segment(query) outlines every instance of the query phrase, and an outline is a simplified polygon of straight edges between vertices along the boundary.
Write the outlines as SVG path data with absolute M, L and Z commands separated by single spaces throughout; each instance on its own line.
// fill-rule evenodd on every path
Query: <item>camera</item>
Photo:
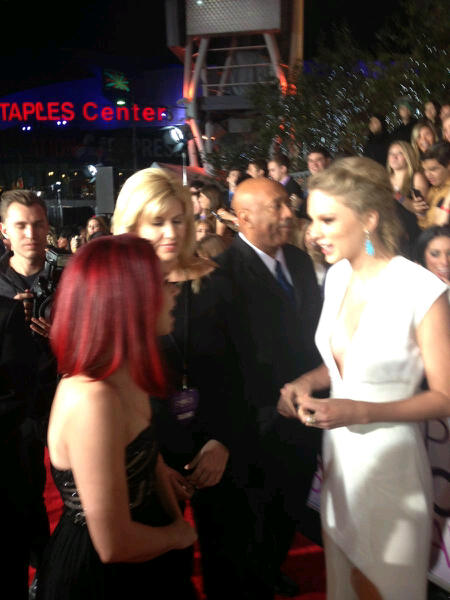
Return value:
M 50 245 L 46 250 L 45 262 L 43 272 L 39 277 L 32 290 L 34 295 L 33 304 L 33 317 L 37 318 L 42 317 L 49 321 L 53 294 L 55 291 L 64 268 L 71 256 L 71 254 L 62 251 Z

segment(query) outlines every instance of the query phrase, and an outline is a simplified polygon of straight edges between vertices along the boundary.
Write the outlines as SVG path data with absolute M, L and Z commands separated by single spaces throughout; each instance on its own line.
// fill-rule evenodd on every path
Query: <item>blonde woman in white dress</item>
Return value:
M 385 169 L 367 158 L 347 158 L 338 161 L 325 171 L 311 178 L 309 184 L 308 211 L 313 221 L 312 234 L 330 264 L 325 286 L 325 301 L 315 340 L 324 360 L 323 365 L 285 386 L 281 392 L 279 411 L 286 416 L 298 418 L 308 425 L 325 429 L 323 452 L 324 477 L 321 506 L 329 599 L 425 600 L 431 536 L 432 488 L 430 468 L 419 428 L 420 420 L 450 416 L 450 317 L 445 284 L 424 268 L 396 254 L 397 227 L 391 189 Z M 330 387 L 330 399 L 314 399 L 313 392 Z M 419 389 L 425 372 L 429 388 L 426 392 Z

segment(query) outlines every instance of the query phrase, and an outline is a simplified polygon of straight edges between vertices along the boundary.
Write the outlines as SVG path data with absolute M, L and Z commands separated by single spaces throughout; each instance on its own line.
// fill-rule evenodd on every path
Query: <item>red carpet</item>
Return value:
M 293 600 L 325 600 L 325 569 L 322 548 L 298 533 L 282 570 L 300 585 L 301 593 Z M 46 452 L 47 481 L 45 493 L 45 499 L 50 521 L 51 532 L 58 522 L 62 509 L 62 504 L 59 494 L 54 485 L 49 468 L 48 456 Z M 200 553 L 197 547 L 195 555 L 194 583 L 199 593 L 199 600 L 206 600 L 202 588 L 202 581 L 200 565 Z M 30 569 L 30 584 L 34 575 L 34 570 Z M 189 520 L 193 520 L 189 511 L 186 516 Z M 283 596 L 276 596 L 276 600 L 283 600 Z

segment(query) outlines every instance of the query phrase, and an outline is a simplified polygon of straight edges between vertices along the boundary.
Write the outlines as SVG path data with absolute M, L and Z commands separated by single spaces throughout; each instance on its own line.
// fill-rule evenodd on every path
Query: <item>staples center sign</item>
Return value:
M 37 121 L 71 121 L 80 116 L 84 121 L 93 122 L 98 120 L 105 121 L 116 121 L 147 122 L 169 120 L 167 108 L 146 106 L 141 107 L 134 103 L 131 107 L 123 106 L 100 106 L 95 102 L 86 102 L 82 104 L 78 112 L 73 102 L 66 101 L 62 102 L 0 102 L 0 120 L 4 122 L 26 122 L 33 119 Z

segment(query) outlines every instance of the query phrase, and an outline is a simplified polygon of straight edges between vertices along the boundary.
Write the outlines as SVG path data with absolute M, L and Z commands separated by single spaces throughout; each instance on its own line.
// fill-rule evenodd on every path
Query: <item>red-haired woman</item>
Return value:
M 190 597 L 190 582 L 176 572 L 176 550 L 188 547 L 195 541 L 195 532 L 182 518 L 155 442 L 149 396 L 163 394 L 165 381 L 157 344 L 157 336 L 169 333 L 172 326 L 173 295 L 168 288 L 163 288 L 157 258 L 151 245 L 131 234 L 102 237 L 80 248 L 65 269 L 55 299 L 51 341 L 62 377 L 53 402 L 48 433 L 48 446 L 54 479 L 64 502 L 64 512 L 52 537 L 38 576 L 37 598 L 46 600 L 122 598 L 165 597 Z

